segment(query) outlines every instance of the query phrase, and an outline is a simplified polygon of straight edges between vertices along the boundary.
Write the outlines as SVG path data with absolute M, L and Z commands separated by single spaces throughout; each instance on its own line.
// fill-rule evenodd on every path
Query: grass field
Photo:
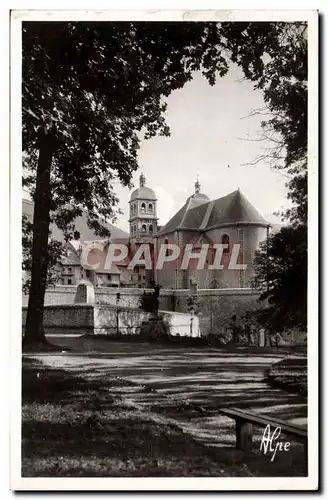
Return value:
M 130 395 L 136 388 L 136 384 L 104 373 L 89 377 L 87 373 L 77 370 L 73 373 L 47 367 L 34 360 L 23 359 L 22 450 L 22 475 L 26 477 L 126 477 L 138 476 L 151 477 L 192 477 L 291 476 L 304 475 L 303 451 L 300 445 L 293 443 L 292 452 L 281 454 L 272 464 L 269 457 L 260 453 L 258 445 L 254 442 L 254 449 L 247 454 L 230 446 L 218 448 L 203 445 L 186 432 L 164 411 L 158 412 L 140 407 L 132 402 Z M 181 409 L 177 403 L 175 410 L 187 414 L 188 410 L 181 402 Z M 141 386 L 137 388 L 140 392 L 147 390 Z M 223 437 L 233 439 L 235 435 Z
M 273 364 L 268 370 L 268 382 L 274 386 L 306 395 L 307 393 L 307 358 L 301 358 L 295 359 L 291 358 L 287 358 Z

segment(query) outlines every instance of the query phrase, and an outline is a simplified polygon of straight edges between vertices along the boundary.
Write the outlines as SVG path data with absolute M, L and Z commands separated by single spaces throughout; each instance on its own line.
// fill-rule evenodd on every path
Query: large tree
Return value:
M 23 26 L 23 142 L 25 174 L 24 184 L 30 188 L 35 203 L 33 231 L 31 283 L 25 337 L 27 341 L 43 341 L 43 309 L 49 254 L 49 225 L 52 221 L 69 237 L 73 235 L 75 218 L 86 209 L 89 223 L 100 235 L 106 235 L 99 223 L 101 217 L 110 218 L 115 216 L 118 201 L 113 190 L 113 180 L 117 179 L 124 185 L 129 186 L 133 172 L 137 169 L 137 154 L 141 137 L 150 138 L 157 134 L 168 135 L 169 130 L 165 122 L 166 99 L 172 92 L 191 80 L 195 71 L 201 71 L 212 85 L 217 77 L 227 73 L 230 58 L 242 67 L 246 78 L 252 80 L 257 88 L 262 90 L 271 115 L 266 125 L 282 137 L 287 150 L 285 168 L 295 168 L 294 175 L 302 175 L 300 168 L 305 152 L 297 142 L 302 139 L 306 120 L 306 107 L 304 103 L 302 46 L 300 53 L 291 50 L 289 39 L 294 36 L 295 26 L 284 23 L 171 23 L 83 22 L 79 23 L 45 22 L 25 22 Z M 298 158 L 288 155 L 291 150 L 300 152 Z M 294 85 L 294 74 L 302 84 Z
M 236 25 L 224 24 L 224 32 L 232 59 L 243 68 L 245 77 L 253 81 L 256 88 L 262 91 L 266 106 L 260 110 L 253 111 L 262 115 L 262 138 L 269 142 L 270 147 L 252 161 L 257 164 L 267 161 L 275 168 L 283 171 L 287 177 L 288 198 L 292 201 L 292 206 L 281 214 L 287 225 L 278 232 L 271 235 L 256 254 L 254 265 L 255 271 L 253 286 L 261 290 L 261 300 L 266 301 L 267 306 L 259 311 L 258 318 L 260 322 L 271 333 L 279 332 L 296 327 L 305 331 L 307 320 L 307 82 L 308 78 L 307 57 L 307 23 L 272 23 L 270 27 L 266 26 L 264 30 L 258 24 L 245 23 Z
M 216 75 L 224 75 L 229 67 L 221 53 L 219 28 L 216 23 L 162 23 L 94 22 L 23 22 L 23 64 L 22 101 L 23 117 L 24 185 L 31 189 L 34 204 L 31 282 L 24 342 L 40 342 L 44 341 L 43 310 L 49 255 L 49 225 L 53 221 L 68 238 L 74 233 L 74 220 L 85 209 L 88 214 L 88 223 L 101 235 L 107 235 L 102 229 L 99 218 L 114 218 L 118 201 L 113 188 L 113 180 L 118 179 L 124 186 L 129 186 L 133 172 L 138 168 L 137 155 L 141 134 L 147 139 L 157 134 L 168 135 L 169 130 L 165 122 L 166 98 L 173 90 L 178 89 L 191 79 L 194 71 L 201 70 L 210 84 L 214 84 Z
M 307 316 L 307 242 L 306 227 L 302 225 L 295 226 L 289 225 L 272 235 L 263 243 L 261 248 L 256 254 L 254 265 L 256 272 L 253 283 L 255 287 L 261 291 L 261 300 L 267 300 L 268 306 L 258 311 L 257 317 L 260 323 L 271 333 L 281 333 L 296 328 L 306 332 Z

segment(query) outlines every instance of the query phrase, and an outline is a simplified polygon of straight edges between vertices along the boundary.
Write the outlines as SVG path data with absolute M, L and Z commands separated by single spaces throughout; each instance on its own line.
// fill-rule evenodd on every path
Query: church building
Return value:
M 146 178 L 142 172 L 139 179 L 139 187 L 132 192 L 129 203 L 129 217 L 130 235 L 112 225 L 101 221 L 111 232 L 111 236 L 104 243 L 103 258 L 110 243 L 119 242 L 128 246 L 129 256 L 124 262 L 120 262 L 108 269 L 101 265 L 96 272 L 99 286 L 124 287 L 148 287 L 154 279 L 161 287 L 172 289 L 188 289 L 192 278 L 197 281 L 199 288 L 244 288 L 250 286 L 253 273 L 252 264 L 255 252 L 261 243 L 269 235 L 270 225 L 240 191 L 239 189 L 221 198 L 210 200 L 206 194 L 202 193 L 199 181 L 195 182 L 195 191 L 173 217 L 162 227 L 158 226 L 157 207 L 157 199 L 154 190 L 146 185 Z M 150 246 L 152 261 L 156 261 L 161 244 L 177 244 L 182 254 L 187 244 L 191 244 L 196 254 L 205 245 L 209 245 L 204 269 L 197 269 L 197 259 L 191 258 L 187 269 L 181 269 L 181 258 L 174 261 L 164 263 L 163 269 L 148 270 L 141 264 L 132 270 L 128 268 L 129 259 L 133 257 L 139 246 L 144 243 Z M 65 243 L 65 254 L 58 265 L 58 283 L 64 285 L 75 285 L 84 275 L 85 271 L 81 266 L 79 254 L 82 245 L 94 243 L 96 245 L 102 240 L 88 228 L 86 213 L 75 221 L 76 228 L 80 234 L 80 240 Z M 208 269 L 215 257 L 215 246 L 218 242 L 227 245 L 222 254 L 221 265 L 222 269 Z M 229 264 L 235 243 L 240 245 L 238 260 L 239 264 L 246 264 L 246 269 L 229 269 Z M 23 199 L 23 213 L 31 222 L 33 218 L 33 202 Z M 51 229 L 53 238 L 64 243 L 64 236 L 58 228 L 52 225 Z
M 269 233 L 270 225 L 251 203 L 246 198 L 239 189 L 223 197 L 211 201 L 202 191 L 198 179 L 195 185 L 195 191 L 178 211 L 156 234 L 156 247 L 159 251 L 161 244 L 176 244 L 182 251 L 188 243 L 193 245 L 193 252 L 198 254 L 203 244 L 207 244 L 209 248 L 204 269 L 197 269 L 197 260 L 192 258 L 186 270 L 181 269 L 181 258 L 173 262 L 164 263 L 163 270 L 156 270 L 156 281 L 164 288 L 184 289 L 189 287 L 190 279 L 194 279 L 198 284 L 199 288 L 246 288 L 250 287 L 253 274 L 252 262 L 256 251 L 259 247 L 260 243 L 266 239 Z M 213 263 L 215 256 L 215 244 L 223 244 L 227 246 L 223 251 L 221 262 L 222 269 L 209 269 L 208 266 Z M 228 269 L 235 243 L 240 245 L 237 263 L 246 265 L 246 269 Z

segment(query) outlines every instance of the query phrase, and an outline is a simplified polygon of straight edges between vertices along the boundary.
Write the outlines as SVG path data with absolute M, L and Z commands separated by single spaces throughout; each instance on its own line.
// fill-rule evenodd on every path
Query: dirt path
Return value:
M 58 355 L 49 354 L 35 356 L 48 366 L 61 368 L 82 373 L 87 377 L 100 376 L 120 377 L 130 382 L 124 389 L 124 395 L 121 387 L 116 390 L 131 405 L 161 413 L 177 422 L 181 428 L 206 444 L 221 446 L 234 445 L 233 421 L 219 415 L 217 409 L 221 407 L 235 406 L 241 408 L 247 408 L 255 412 L 268 415 L 300 425 L 307 425 L 307 408 L 306 399 L 302 396 L 271 387 L 263 381 L 266 368 L 272 363 L 283 358 L 284 354 L 250 355 L 246 353 L 236 354 L 217 349 L 205 348 L 175 348 L 142 344 L 111 342 L 61 338 L 55 341 L 62 345 L 76 350 Z

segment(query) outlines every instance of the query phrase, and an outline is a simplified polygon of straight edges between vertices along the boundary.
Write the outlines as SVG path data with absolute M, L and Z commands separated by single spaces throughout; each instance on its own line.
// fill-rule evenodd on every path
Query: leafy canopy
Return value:
M 212 86 L 217 75 L 224 75 L 228 69 L 228 65 L 219 48 L 220 37 L 218 24 L 212 23 L 190 23 L 68 22 L 24 22 L 23 27 L 23 149 L 25 153 L 25 183 L 33 192 L 38 154 L 38 130 L 41 125 L 55 126 L 58 143 L 52 161 L 51 183 L 52 203 L 52 221 L 67 234 L 72 234 L 74 219 L 86 209 L 90 226 L 104 236 L 108 234 L 99 225 L 99 217 L 114 218 L 118 201 L 113 188 L 113 181 L 118 180 L 125 186 L 130 186 L 131 176 L 138 166 L 137 155 L 141 137 L 150 138 L 157 134 L 168 135 L 170 130 L 165 122 L 166 98 L 172 91 L 180 88 L 191 79 L 194 71 L 201 70 Z

